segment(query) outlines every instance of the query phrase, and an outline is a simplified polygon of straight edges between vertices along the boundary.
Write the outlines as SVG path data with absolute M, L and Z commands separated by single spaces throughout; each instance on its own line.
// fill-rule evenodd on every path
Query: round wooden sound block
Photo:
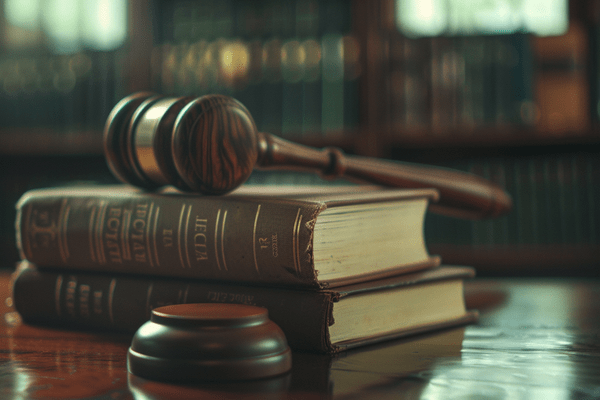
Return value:
M 291 352 L 284 334 L 280 328 L 268 318 L 268 313 L 266 309 L 259 307 L 231 304 L 182 304 L 157 308 L 152 311 L 151 319 L 140 328 L 134 336 L 128 352 L 128 369 L 130 373 L 150 380 L 189 382 L 247 380 L 270 377 L 286 373 L 291 369 Z

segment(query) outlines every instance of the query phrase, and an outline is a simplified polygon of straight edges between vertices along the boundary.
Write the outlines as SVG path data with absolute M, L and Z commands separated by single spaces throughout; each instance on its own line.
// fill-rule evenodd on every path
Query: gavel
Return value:
M 512 206 L 511 197 L 499 186 L 481 177 L 465 172 L 438 167 L 345 154 L 337 147 L 319 149 L 291 142 L 268 133 L 259 132 L 251 115 L 245 106 L 235 99 L 221 95 L 207 95 L 200 97 L 166 97 L 147 92 L 130 94 L 118 102 L 109 115 L 104 130 L 104 151 L 110 171 L 121 181 L 148 189 L 171 185 L 181 190 L 201 193 L 207 195 L 220 195 L 230 192 L 246 181 L 254 169 L 281 169 L 318 172 L 325 178 L 342 178 L 352 181 L 375 184 L 388 187 L 413 188 L 436 188 L 440 195 L 439 201 L 431 206 L 431 211 L 460 218 L 478 219 L 496 217 L 508 212 Z

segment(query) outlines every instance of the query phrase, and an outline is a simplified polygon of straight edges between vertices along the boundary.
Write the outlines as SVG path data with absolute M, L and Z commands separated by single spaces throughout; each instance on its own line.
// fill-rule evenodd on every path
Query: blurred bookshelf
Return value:
M 227 94 L 247 105 L 260 129 L 316 147 L 336 145 L 348 153 L 446 166 L 479 174 L 505 187 L 515 199 L 515 210 L 508 216 L 489 221 L 464 221 L 429 214 L 425 233 L 432 252 L 441 254 L 445 262 L 475 265 L 481 275 L 598 275 L 600 253 L 600 5 L 591 0 L 471 2 L 444 0 L 418 1 L 276 0 L 53 0 L 45 2 L 0 1 L 0 188 L 2 212 L 0 248 L 16 260 L 13 237 L 14 202 L 28 188 L 62 184 L 75 180 L 114 182 L 102 158 L 102 127 L 112 106 L 126 94 L 144 89 L 172 95 Z M 257 174 L 250 181 L 280 183 L 317 183 L 318 177 Z

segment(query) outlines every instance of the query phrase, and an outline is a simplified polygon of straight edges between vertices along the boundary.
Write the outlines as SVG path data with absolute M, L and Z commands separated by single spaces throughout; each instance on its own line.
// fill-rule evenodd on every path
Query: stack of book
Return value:
M 26 193 L 17 204 L 17 241 L 23 260 L 15 275 L 13 291 L 14 304 L 25 322 L 56 326 L 133 332 L 149 319 L 152 308 L 170 304 L 218 302 L 247 304 L 266 307 L 272 320 L 282 328 L 293 350 L 332 353 L 353 347 L 472 321 L 477 315 L 465 309 L 463 280 L 474 275 L 471 268 L 440 266 L 440 258 L 429 254 L 422 230 L 429 203 L 437 199 L 437 191 L 430 189 L 406 190 L 358 186 L 270 186 L 248 185 L 224 196 L 200 196 L 169 190 L 151 193 L 121 184 L 117 186 L 77 186 L 34 190 Z

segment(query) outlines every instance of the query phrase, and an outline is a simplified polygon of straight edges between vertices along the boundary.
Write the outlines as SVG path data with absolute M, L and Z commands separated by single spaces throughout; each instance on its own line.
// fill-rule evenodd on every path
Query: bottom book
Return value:
M 13 284 L 13 301 L 24 322 L 68 328 L 78 328 L 133 332 L 149 319 L 151 310 L 164 305 L 184 303 L 212 303 L 217 302 L 247 304 L 268 308 L 270 319 L 282 328 L 292 350 L 332 353 L 367 344 L 470 322 L 477 318 L 477 313 L 466 309 L 463 291 L 464 280 L 474 276 L 473 268 L 444 266 L 419 272 L 332 289 L 304 290 L 239 285 L 188 280 L 78 272 L 59 270 L 39 270 L 29 262 L 23 261 L 15 273 Z

